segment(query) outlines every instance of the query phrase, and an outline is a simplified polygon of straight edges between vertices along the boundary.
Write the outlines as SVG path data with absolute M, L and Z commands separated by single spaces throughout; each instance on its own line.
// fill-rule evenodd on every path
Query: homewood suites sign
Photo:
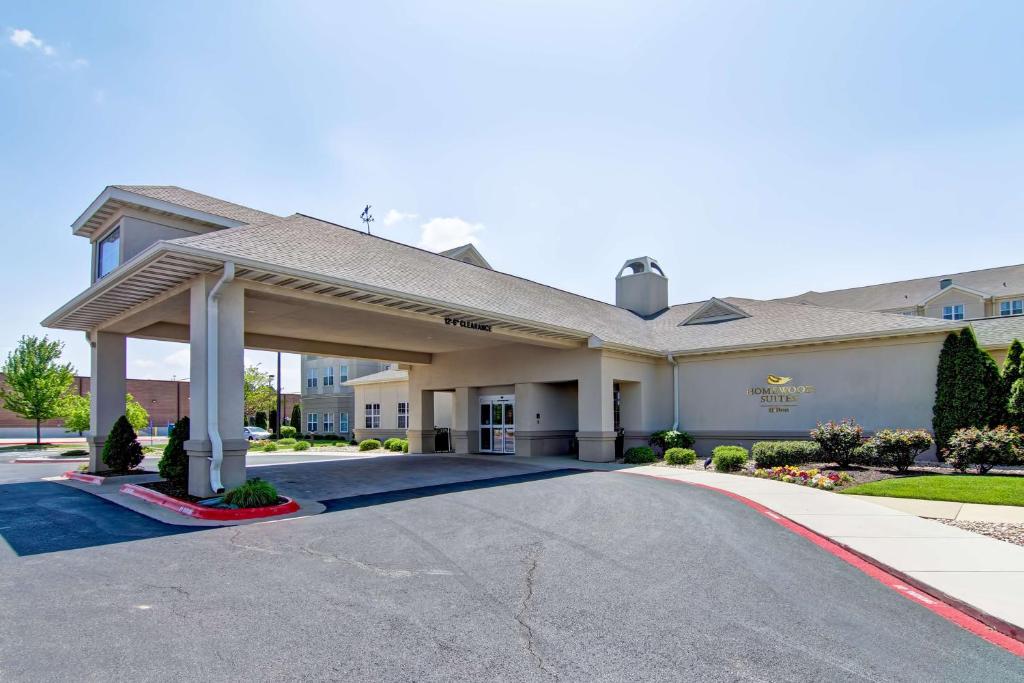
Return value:
M 802 397 L 816 392 L 814 385 L 801 385 L 791 384 L 793 378 L 775 375 L 767 375 L 765 385 L 749 387 L 746 392 L 748 396 L 758 397 L 760 406 L 767 408 L 769 413 L 790 413 L 790 408 L 798 406 Z
M 455 318 L 445 317 L 443 322 L 447 325 L 455 326 L 469 329 L 473 329 L 485 332 L 491 332 L 491 325 L 489 325 L 473 322 Z

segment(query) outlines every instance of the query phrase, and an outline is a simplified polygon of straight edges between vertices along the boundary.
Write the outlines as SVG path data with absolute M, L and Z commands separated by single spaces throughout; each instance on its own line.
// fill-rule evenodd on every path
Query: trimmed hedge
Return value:
M 383 448 L 389 451 L 395 452 L 401 450 L 401 446 L 403 439 L 394 437 L 386 439 L 383 443 Z
M 817 427 L 810 432 L 810 437 L 820 448 L 823 461 L 834 462 L 841 468 L 847 467 L 853 462 L 855 449 L 862 443 L 863 429 L 852 417 L 838 422 L 831 420 L 825 423 L 818 422 Z
M 876 433 L 869 441 L 871 449 L 875 457 L 873 461 L 884 466 L 892 466 L 900 472 L 906 472 L 914 463 L 918 455 L 930 448 L 933 444 L 932 436 L 923 430 L 883 429 Z
M 312 445 L 307 441 L 301 440 L 297 441 L 293 447 L 293 450 L 297 451 L 301 451 L 308 450 Z
M 297 433 L 297 429 L 295 427 L 287 425 L 281 426 L 280 432 L 282 437 L 294 439 Z
M 624 452 L 624 462 L 628 464 L 643 464 L 657 461 L 657 456 L 652 448 L 644 446 L 630 448 Z
M 294 446 L 297 442 L 296 438 L 286 437 L 278 440 L 277 444 L 281 446 Z
M 692 447 L 694 443 L 693 437 L 687 432 L 675 430 L 663 430 L 653 433 L 649 438 L 648 443 L 650 446 L 659 448 L 663 452 L 675 448 L 687 449 Z
M 367 439 L 361 442 L 360 441 L 358 448 L 360 452 L 365 451 L 381 449 L 383 444 L 378 440 L 374 439 Z
M 821 455 L 820 445 L 811 441 L 763 441 L 752 444 L 751 453 L 758 468 L 769 468 L 788 465 L 798 465 L 810 462 L 817 462 Z
M 722 445 L 714 448 L 712 454 L 712 462 L 716 471 L 723 472 L 728 472 L 738 470 L 742 468 L 748 460 L 749 456 L 748 450 L 740 446 L 730 445 Z
M 664 458 L 666 464 L 675 465 L 689 465 L 695 463 L 697 458 L 697 454 L 694 450 L 687 448 L 671 448 L 665 451 Z

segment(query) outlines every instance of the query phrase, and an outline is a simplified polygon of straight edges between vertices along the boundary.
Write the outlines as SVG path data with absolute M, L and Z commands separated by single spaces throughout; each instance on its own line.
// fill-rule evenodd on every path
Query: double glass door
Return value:
M 515 443 L 514 396 L 499 396 L 497 397 L 480 397 L 480 452 L 515 454 Z

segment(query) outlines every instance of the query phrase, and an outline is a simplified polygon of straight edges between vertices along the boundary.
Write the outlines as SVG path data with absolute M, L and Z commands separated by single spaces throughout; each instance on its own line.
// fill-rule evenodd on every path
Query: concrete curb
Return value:
M 120 487 L 119 492 L 165 508 L 182 515 L 196 519 L 216 521 L 243 521 L 288 515 L 299 511 L 300 507 L 295 500 L 285 497 L 286 503 L 260 508 L 250 508 L 228 509 L 212 508 L 181 500 L 148 488 L 134 484 L 126 483 Z
M 707 489 L 727 496 L 745 504 L 783 526 L 807 538 L 823 549 L 851 564 L 909 599 L 989 642 L 1024 659 L 1024 629 L 953 597 L 880 561 L 841 542 L 824 535 L 764 505 L 737 493 L 711 485 L 643 472 L 619 471 L 619 473 L 641 476 Z M 930 600 L 914 593 L 910 586 L 935 599 Z M 886 581 L 883 576 L 895 580 Z

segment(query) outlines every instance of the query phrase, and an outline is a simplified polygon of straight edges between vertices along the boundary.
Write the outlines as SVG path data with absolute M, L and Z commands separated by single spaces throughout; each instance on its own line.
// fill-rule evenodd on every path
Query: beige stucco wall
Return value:
M 986 316 L 986 310 L 983 298 L 973 294 L 951 287 L 929 302 L 925 308 L 925 316 L 929 317 L 942 318 L 943 314 L 943 307 L 949 305 L 964 304 L 965 319 L 974 319 Z
M 355 385 L 355 420 L 352 425 L 357 439 L 384 437 L 387 438 L 392 436 L 404 438 L 406 430 L 398 428 L 398 402 L 409 402 L 409 384 L 406 380 L 359 385 Z M 452 406 L 453 398 L 451 392 L 435 392 L 434 397 L 434 426 L 452 428 Z M 365 406 L 369 403 L 379 403 L 381 408 L 379 429 L 369 429 L 365 427 Z
M 771 438 L 805 438 L 817 421 L 853 417 L 869 431 L 890 427 L 930 429 L 938 357 L 942 343 L 941 335 L 930 335 L 915 342 L 881 342 L 831 346 L 811 347 L 807 350 L 721 355 L 704 359 L 680 359 L 680 396 L 681 427 L 698 437 L 698 449 L 707 449 L 718 443 L 744 443 Z M 786 387 L 813 386 L 813 393 L 797 394 L 797 404 L 778 404 L 789 407 L 789 412 L 772 412 L 762 404 L 761 396 L 747 394 L 750 388 L 767 386 L 766 377 L 770 374 L 793 378 Z

